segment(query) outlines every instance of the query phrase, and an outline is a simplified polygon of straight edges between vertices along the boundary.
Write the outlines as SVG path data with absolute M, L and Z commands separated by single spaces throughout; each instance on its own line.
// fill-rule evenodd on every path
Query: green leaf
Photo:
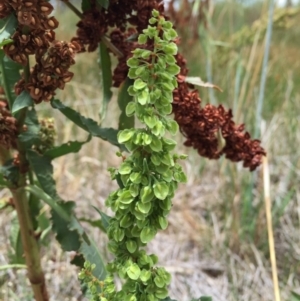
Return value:
M 160 139 L 158 137 L 154 136 L 152 138 L 152 143 L 151 141 L 150 147 L 154 152 L 158 152 L 162 150 L 162 143 Z
M 162 299 L 166 297 L 167 297 L 168 293 L 168 290 L 165 288 L 160 288 L 156 290 L 155 293 L 154 293 L 157 298 Z
M 150 279 L 151 275 L 151 271 L 143 269 L 141 272 L 140 277 L 140 278 L 142 282 L 146 282 Z
M 19 178 L 19 168 L 15 165 L 13 163 L 13 159 L 12 159 L 8 161 L 0 168 L 0 171 L 3 176 L 3 179 L 8 181 L 10 185 L 17 186 Z
M 132 114 L 127 114 L 127 108 L 130 103 L 132 103 L 133 97 L 128 93 L 128 89 L 133 83 L 132 79 L 131 79 L 127 77 L 125 81 L 122 85 L 119 90 L 118 97 L 118 104 L 121 111 L 121 113 L 119 119 L 119 130 L 134 128 L 135 121 L 135 117 L 133 115 L 131 116 L 127 116 Z
M 137 245 L 136 241 L 132 240 L 127 240 L 126 242 L 126 246 L 127 250 L 131 253 L 134 253 L 137 249 Z
M 163 200 L 168 196 L 169 190 L 169 186 L 164 182 L 158 182 L 153 186 L 154 192 L 154 194 L 158 199 Z
M 142 89 L 144 90 L 140 91 L 141 92 L 137 94 L 137 99 L 140 104 L 143 105 L 147 104 L 149 101 L 149 94 L 148 89 Z
M 16 115 L 15 114 L 15 113 L 22 109 L 33 105 L 33 101 L 30 95 L 27 91 L 24 90 L 21 94 L 17 96 L 13 104 L 12 110 L 12 114 Z
M 112 217 L 111 217 L 100 210 L 94 206 L 91 206 L 100 214 L 103 227 L 104 227 L 104 228 L 106 232 L 109 226 L 109 223 Z
M 135 80 L 134 83 L 134 89 L 139 90 L 141 90 L 145 88 L 146 86 L 147 88 L 147 83 L 143 81 L 139 78 Z
M 179 128 L 179 127 L 176 121 L 174 120 L 170 120 L 172 119 L 168 120 L 167 126 L 166 126 L 169 131 L 172 135 L 174 135 L 178 132 Z
M 121 202 L 123 204 L 129 204 L 134 200 L 134 196 L 133 198 L 129 190 L 126 190 L 122 192 L 118 199 L 120 203 Z
M 155 236 L 157 232 L 156 230 L 150 227 L 144 227 L 142 231 L 141 230 L 140 238 L 143 243 L 147 243 L 151 241 Z
M 90 0 L 82 0 L 81 3 L 81 7 L 83 12 L 87 11 L 87 10 L 91 9 L 91 5 Z
M 38 146 L 41 142 L 39 134 L 40 132 L 40 126 L 36 112 L 34 108 L 30 109 L 32 110 L 27 110 L 24 124 L 26 125 L 27 129 L 27 130 L 21 133 L 18 138 L 26 148 L 30 148 L 34 145 Z
M 69 107 L 66 106 L 56 99 L 55 99 L 51 101 L 51 103 L 52 107 L 59 110 L 64 115 L 78 126 L 89 133 L 93 136 L 98 137 L 109 142 L 114 145 L 125 151 L 126 151 L 126 148 L 122 145 L 119 144 L 117 140 L 117 135 L 118 131 L 114 129 L 110 128 L 101 128 L 97 123 L 97 122 L 89 118 L 87 118 L 83 116 L 74 110 Z
M 109 4 L 109 0 L 97 0 L 97 3 L 101 6 L 106 9 L 108 9 Z
M 138 38 L 138 43 L 141 44 L 146 44 L 148 38 L 147 37 L 145 34 L 140 34 Z
M 161 216 L 158 218 L 161 229 L 164 230 L 168 227 L 168 221 L 166 217 Z
M 48 194 L 51 197 L 55 199 L 60 199 L 56 191 L 56 184 L 52 176 L 53 172 L 53 168 L 51 162 L 51 158 L 48 157 L 44 155 L 40 155 L 36 152 L 32 150 L 28 150 L 27 153 L 27 158 L 29 162 L 32 169 L 36 175 L 37 178 L 44 192 Z
M 51 213 L 52 215 L 53 229 L 57 233 L 57 238 L 62 245 L 62 248 L 75 251 L 84 257 L 84 261 L 77 260 L 76 263 L 83 268 L 83 262 L 88 261 L 96 266 L 92 273 L 96 277 L 101 280 L 104 280 L 106 276 L 106 269 L 101 255 L 92 239 L 89 238 L 75 216 L 73 211 L 75 204 L 74 202 L 65 202 L 53 198 L 38 187 L 34 186 L 27 186 L 26 190 L 34 194 L 49 205 L 52 209 Z
M 163 288 L 165 285 L 164 279 L 160 276 L 156 276 L 154 279 L 154 281 L 155 285 L 159 288 Z
M 212 297 L 207 296 L 203 296 L 198 299 L 200 301 L 212 301 Z
M 149 186 L 145 186 L 147 187 L 143 187 L 141 190 L 140 196 L 141 200 L 143 203 L 147 203 L 152 201 L 154 197 L 154 194 L 152 188 Z
M 118 142 L 120 143 L 124 143 L 130 140 L 134 134 L 135 132 L 133 130 L 129 129 L 125 129 L 121 131 L 118 134 Z
M 148 214 L 151 208 L 152 208 L 152 204 L 150 202 L 146 203 L 138 202 L 137 206 L 139 211 L 144 214 Z
M 90 134 L 88 138 L 86 141 L 82 142 L 74 141 L 70 141 L 59 146 L 58 146 L 46 151 L 44 155 L 52 159 L 60 157 L 70 153 L 76 153 L 80 150 L 83 145 L 91 140 L 91 136 Z
M 7 187 L 8 183 L 7 182 L 4 178 L 2 172 L 1 168 L 0 170 L 0 187 Z M 0 211 L 2 207 L 0 204 Z
M 111 89 L 112 85 L 112 76 L 111 63 L 111 59 L 109 54 L 108 49 L 105 44 L 101 41 L 99 47 L 99 63 L 101 70 L 101 79 L 103 92 L 102 107 L 99 113 L 101 122 L 104 120 L 106 115 L 108 103 L 109 103 L 112 97 L 112 93 Z
M 176 44 L 172 42 L 173 43 L 169 43 L 163 47 L 163 50 L 166 54 L 175 55 L 177 54 L 178 49 Z
M 18 25 L 18 22 L 14 14 L 12 13 L 0 23 L 0 26 L 3 26 L 0 31 L 0 46 L 6 45 L 4 41 L 10 38 L 15 31 Z
M 133 264 L 132 265 L 128 267 L 127 271 L 126 271 L 129 278 L 133 280 L 137 280 L 140 276 L 141 272 L 140 267 L 135 263 Z
M 5 91 L 5 94 L 7 98 L 9 105 L 10 108 L 12 108 L 14 100 L 15 100 L 16 96 L 14 92 L 13 93 L 15 83 L 20 79 L 20 70 L 22 67 L 21 65 L 16 63 L 6 56 L 3 50 L 1 48 L 0 50 L 0 59 L 1 79 L 1 83 Z
M 11 44 L 15 41 L 11 39 L 7 39 L 5 40 L 1 43 L 0 42 L 0 47 L 2 47 L 6 45 Z
M 298 293 L 294 291 L 293 292 L 292 290 L 291 295 L 292 293 L 291 298 L 292 296 L 291 301 L 300 301 L 300 293 Z
M 52 209 L 51 213 L 52 217 L 52 229 L 56 234 L 56 238 L 61 245 L 64 251 L 75 251 L 79 250 L 81 244 L 80 237 L 79 233 L 75 230 L 71 229 L 71 222 L 73 214 L 73 210 L 75 206 L 75 203 L 71 201 L 67 202 L 60 201 L 56 203 L 62 208 L 68 216 L 68 221 L 62 218 L 59 213 Z

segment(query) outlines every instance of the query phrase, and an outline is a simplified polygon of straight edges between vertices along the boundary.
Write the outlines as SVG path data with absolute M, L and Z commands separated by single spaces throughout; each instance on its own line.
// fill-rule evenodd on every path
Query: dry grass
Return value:
M 212 296 L 214 301 L 274 301 L 272 274 L 268 246 L 261 169 L 253 177 L 239 164 L 235 165 L 224 160 L 211 161 L 201 158 L 192 150 L 183 148 L 182 144 L 183 138 L 178 136 L 179 152 L 186 153 L 190 156 L 183 164 L 188 176 L 187 185 L 181 185 L 174 199 L 173 208 L 169 217 L 169 226 L 166 231 L 159 233 L 148 249 L 159 255 L 160 263 L 174 276 L 170 288 L 171 296 L 181 301 L 187 301 L 194 297 L 205 295 Z M 271 195 L 275 243 L 281 300 L 291 300 L 291 292 L 300 287 L 300 167 L 298 144 L 300 140 L 299 124 L 300 94 L 297 89 L 295 76 L 296 68 L 279 74 L 280 92 L 274 102 L 275 112 L 262 123 L 262 143 L 268 152 L 271 181 Z M 54 161 L 54 173 L 60 195 L 66 200 L 71 199 L 76 202 L 78 216 L 94 219 L 99 218 L 92 205 L 106 212 L 105 199 L 112 190 L 116 188 L 116 183 L 111 182 L 106 168 L 119 165 L 120 160 L 115 154 L 116 149 L 108 144 L 95 138 L 89 144 L 83 147 L 79 154 L 72 154 Z M 78 270 L 70 264 L 72 253 L 63 253 L 54 237 L 50 237 L 49 247 L 42 247 L 42 261 L 52 301 L 66 301 L 85 300 L 81 295 L 77 277 Z M 83 55 L 78 58 L 77 75 L 69 86 L 58 96 L 64 103 L 78 109 L 84 115 L 98 119 L 97 113 L 101 96 L 95 65 L 96 56 L 88 57 Z M 0 271 L 0 301 L 31 301 L 32 297 L 25 270 L 10 270 Z M 87 136 L 66 120 L 59 112 L 54 112 L 59 141 L 84 140 Z M 1 213 L 0 226 L 0 266 L 8 263 L 10 224 L 14 216 L 12 212 L 5 215 Z M 97 243 L 106 260 L 112 257 L 106 249 L 107 238 L 101 231 L 84 224 L 88 232 Z M 117 127 L 118 110 L 115 99 L 109 104 L 109 112 L 103 126 Z M 278 52 L 274 52 L 271 62 L 284 66 L 284 61 Z M 38 107 L 42 115 L 52 114 L 47 105 L 42 105 Z M 293 49 L 284 53 L 293 64 L 291 56 L 297 57 L 297 53 Z M 7 191 L 1 191 L 0 198 L 7 195 Z M 256 82 L 250 84 L 255 88 Z M 46 205 L 45 210 L 50 211 Z

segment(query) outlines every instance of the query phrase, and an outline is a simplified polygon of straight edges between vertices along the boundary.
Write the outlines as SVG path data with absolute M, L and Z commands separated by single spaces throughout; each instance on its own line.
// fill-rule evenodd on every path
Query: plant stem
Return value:
M 10 188 L 13 198 L 14 206 L 16 210 L 18 218 L 22 243 L 27 269 L 29 281 L 30 281 L 33 293 L 36 301 L 49 301 L 48 293 L 46 287 L 44 274 L 41 265 L 40 252 L 38 242 L 34 234 L 34 229 L 29 206 L 29 200 L 25 188 L 28 185 L 26 181 L 28 170 L 28 162 L 26 156 L 26 149 L 18 139 L 17 141 L 17 148 L 19 152 L 20 165 L 19 166 L 19 178 L 17 186 L 18 187 Z M 23 108 L 18 115 L 18 132 L 21 133 L 26 116 L 27 108 Z M 25 80 L 27 81 L 30 73 L 29 64 L 24 68 Z
M 47 290 L 46 288 L 44 275 L 41 267 L 39 249 L 38 243 L 34 235 L 34 231 L 33 224 L 31 219 L 30 214 L 26 192 L 24 188 L 25 182 L 25 175 L 21 175 L 21 178 L 19 184 L 23 184 L 23 186 L 20 185 L 17 189 L 10 189 L 13 196 L 14 204 L 18 217 L 20 228 L 22 242 L 26 263 L 28 274 L 28 276 L 34 295 L 36 301 L 49 301 Z

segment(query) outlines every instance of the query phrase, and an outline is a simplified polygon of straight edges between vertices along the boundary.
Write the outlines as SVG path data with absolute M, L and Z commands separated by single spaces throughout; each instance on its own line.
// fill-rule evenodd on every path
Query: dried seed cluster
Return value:
M 74 42 L 54 41 L 47 51 L 39 60 L 37 58 L 37 64 L 31 69 L 29 78 L 27 83 L 23 77 L 16 85 L 15 90 L 16 94 L 18 95 L 24 90 L 28 91 L 35 102 L 35 103 L 39 103 L 43 101 L 50 101 L 55 94 L 55 89 L 64 89 L 66 83 L 70 81 L 74 74 L 69 71 L 70 66 L 75 63 L 74 56 L 81 48 L 81 47 L 78 43 Z
M 163 7 L 161 0 L 125 0 L 121 1 L 117 0 L 110 0 L 108 9 L 106 10 L 98 6 L 95 0 L 90 0 L 91 8 L 85 11 L 81 20 L 77 25 L 78 26 L 77 35 L 73 40 L 76 41 L 85 46 L 83 50 L 92 51 L 96 50 L 97 46 L 104 34 L 107 34 L 109 28 L 118 28 L 121 32 L 125 32 L 129 23 L 137 29 L 134 31 L 139 33 L 145 28 L 146 28 L 153 9 L 161 10 Z
M 8 149 L 17 147 L 16 146 L 16 141 L 18 133 L 17 128 L 17 123 L 16 119 L 12 116 L 8 108 L 6 100 L 2 97 L 1 96 L 0 105 L 0 145 L 5 148 Z M 0 87 L 0 94 L 4 96 L 4 91 L 2 87 Z
M 223 154 L 229 159 L 235 162 L 239 161 L 243 161 L 245 166 L 253 170 L 260 165 L 262 157 L 265 153 L 264 149 L 260 146 L 260 140 L 251 140 L 249 133 L 244 131 L 244 125 L 236 125 L 232 118 L 232 114 L 231 110 L 227 110 L 221 105 L 217 107 L 210 104 L 203 107 L 201 105 L 201 100 L 198 92 L 192 85 L 185 83 L 185 77 L 188 73 L 185 59 L 180 53 L 176 57 L 177 63 L 181 68 L 180 73 L 177 77 L 178 86 L 173 93 L 173 111 L 175 119 L 179 123 L 180 130 L 186 138 L 185 146 L 190 146 L 196 149 L 200 155 L 212 159 L 217 159 Z M 163 15 L 164 8 L 159 1 L 125 1 L 126 5 L 119 5 L 119 1 L 115 0 L 110 2 L 109 10 L 99 10 L 94 2 L 92 9 L 84 13 L 84 17 L 78 24 L 78 28 L 76 40 L 87 46 L 87 50 L 91 51 L 95 50 L 102 37 L 108 30 L 109 26 L 119 27 L 111 31 L 109 36 L 112 44 L 122 52 L 123 56 L 118 58 L 119 62 L 114 71 L 113 78 L 113 85 L 118 88 L 128 75 L 128 67 L 126 62 L 132 55 L 132 51 L 138 47 L 150 50 L 152 41 L 148 40 L 148 45 L 139 45 L 136 39 L 137 33 L 141 33 L 143 29 L 147 27 L 147 21 L 151 13 L 152 9 L 156 9 Z M 221 145 L 217 135 L 221 135 L 225 142 L 225 146 Z M 125 27 L 126 20 L 132 27 Z M 172 14 L 172 1 L 170 7 Z
M 73 73 L 69 71 L 70 66 L 75 63 L 74 59 L 75 53 L 81 50 L 81 46 L 75 41 L 69 43 L 55 40 L 55 34 L 54 29 L 58 27 L 58 22 L 55 17 L 49 17 L 54 7 L 49 3 L 43 0 L 0 0 L 0 17 L 5 17 L 12 13 L 15 14 L 18 20 L 18 26 L 15 32 L 12 36 L 13 43 L 4 46 L 3 48 L 7 56 L 16 62 L 25 66 L 28 62 L 28 55 L 35 55 L 36 65 L 30 71 L 28 78 L 23 77 L 15 86 L 15 92 L 18 96 L 24 90 L 28 91 L 35 103 L 39 103 L 43 101 L 49 101 L 55 94 L 56 89 L 63 89 L 66 83 L 72 79 Z

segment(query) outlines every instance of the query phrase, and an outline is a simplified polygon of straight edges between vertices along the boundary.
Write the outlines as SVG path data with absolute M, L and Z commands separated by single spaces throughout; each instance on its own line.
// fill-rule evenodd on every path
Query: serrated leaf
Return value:
M 79 151 L 82 147 L 85 144 L 91 140 L 91 136 L 90 134 L 88 138 L 86 141 L 82 142 L 74 141 L 70 141 L 59 146 L 58 146 L 46 151 L 44 155 L 52 159 L 60 157 L 70 153 L 75 153 Z
M 2 43 L 4 42 L 4 41 L 10 38 L 15 31 L 18 25 L 18 22 L 14 14 L 12 12 L 10 15 L 3 20 L 2 21 L 0 24 L 0 25 L 2 28 L 0 30 L 0 46 L 6 45 Z
M 126 151 L 126 148 L 118 143 L 117 136 L 118 131 L 112 128 L 102 128 L 98 125 L 96 121 L 85 117 L 71 108 L 64 105 L 61 101 L 55 99 L 51 101 L 52 107 L 59 110 L 63 114 L 78 126 L 89 133 L 93 136 L 98 137 L 118 147 L 122 150 Z
M 27 91 L 24 90 L 21 94 L 17 96 L 13 104 L 12 110 L 12 114 L 14 114 L 20 110 L 22 109 L 33 105 L 33 101 L 30 95 Z
M 1 84 L 5 90 L 5 94 L 7 98 L 9 105 L 10 108 L 12 108 L 14 100 L 15 100 L 16 96 L 14 92 L 13 93 L 15 83 L 20 79 L 20 70 L 22 67 L 21 65 L 16 63 L 6 56 L 3 50 L 1 48 L 0 50 L 0 58 L 1 80 Z
M 112 93 L 111 89 L 112 85 L 112 76 L 111 63 L 111 59 L 109 54 L 108 49 L 105 44 L 101 41 L 99 47 L 99 63 L 101 70 L 101 80 L 103 93 L 102 100 L 102 106 L 99 113 L 101 122 L 104 120 L 106 115 L 108 103 L 109 103 L 112 97 Z
M 133 116 L 127 116 L 126 111 L 127 105 L 131 103 L 132 103 L 133 98 L 128 92 L 128 88 L 133 84 L 133 80 L 127 77 L 125 81 L 123 83 L 119 90 L 118 97 L 118 104 L 121 111 L 121 113 L 119 119 L 119 130 L 134 128 L 135 120 L 134 114 Z

